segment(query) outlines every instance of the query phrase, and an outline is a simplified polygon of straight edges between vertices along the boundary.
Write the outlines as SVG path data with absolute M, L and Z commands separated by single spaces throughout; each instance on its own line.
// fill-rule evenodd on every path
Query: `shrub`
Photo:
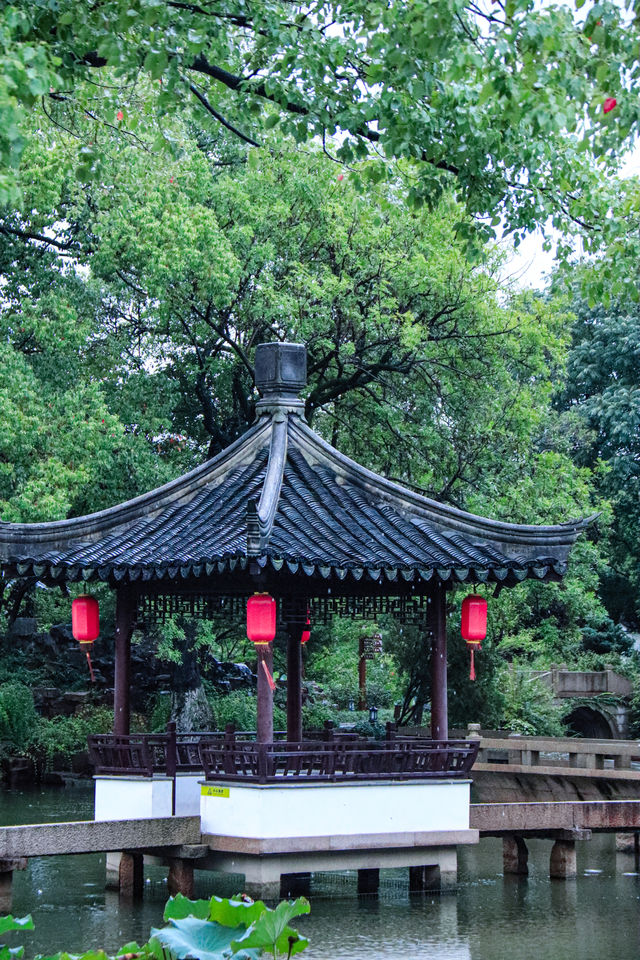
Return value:
M 11 752 L 18 752 L 26 750 L 33 736 L 40 721 L 35 709 L 33 695 L 30 689 L 23 684 L 15 682 L 0 684 L 0 739 L 10 748 Z
M 226 693 L 214 693 L 209 696 L 209 700 L 216 719 L 217 729 L 221 730 L 228 724 L 233 724 L 236 730 L 244 730 L 255 731 L 257 726 L 257 699 L 246 691 L 237 690 Z M 274 704 L 273 714 L 274 730 L 280 730 L 286 729 L 286 711 Z
M 504 708 L 502 726 L 523 735 L 561 737 L 566 735 L 566 728 L 562 720 L 567 707 L 555 706 L 551 689 L 540 680 L 527 677 L 515 669 L 504 669 L 502 676 L 502 688 L 504 695 Z
M 113 728 L 113 713 L 108 707 L 85 707 L 78 713 L 70 717 L 39 718 L 25 751 L 41 769 L 49 766 L 54 756 L 61 755 L 67 760 L 76 752 L 86 749 L 88 735 L 92 733 L 109 733 Z

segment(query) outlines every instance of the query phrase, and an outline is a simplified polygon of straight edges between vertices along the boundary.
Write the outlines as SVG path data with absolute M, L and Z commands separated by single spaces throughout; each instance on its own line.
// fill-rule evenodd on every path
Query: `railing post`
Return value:
M 397 729 L 397 724 L 391 721 L 387 721 L 386 726 L 386 741 L 391 742 L 396 739 Z
M 172 815 L 176 814 L 176 783 L 177 761 L 176 730 L 176 721 L 168 721 L 166 729 L 167 733 L 166 748 L 166 775 L 172 779 Z
M 265 744 L 259 743 L 257 746 L 257 768 L 258 778 L 260 783 L 266 783 L 268 772 L 268 766 L 267 749 Z

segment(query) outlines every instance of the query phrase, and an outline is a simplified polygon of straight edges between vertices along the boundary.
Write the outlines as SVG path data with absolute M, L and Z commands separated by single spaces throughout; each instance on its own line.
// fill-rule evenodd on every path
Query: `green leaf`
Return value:
M 224 899 L 211 897 L 209 919 L 223 925 L 237 927 L 241 925 L 247 927 L 256 922 L 268 909 L 264 902 L 237 898 Z
M 186 917 L 191 916 L 201 919 L 209 919 L 210 901 L 204 900 L 191 900 L 179 893 L 174 897 L 170 898 L 165 907 L 163 919 L 166 920 L 182 919 Z
M 165 51 L 149 52 L 144 61 L 144 66 L 149 72 L 152 79 L 159 79 L 163 74 L 167 68 L 168 64 L 168 57 Z
M 231 947 L 232 938 L 237 935 L 237 928 L 229 928 L 217 923 L 192 917 L 188 917 L 178 920 L 172 920 L 171 925 L 162 929 L 151 929 L 151 940 L 155 940 L 177 960 L 192 958 L 196 960 L 227 960 Z M 260 956 L 260 951 L 245 949 L 240 954 L 241 960 L 253 960 Z
M 302 897 L 294 901 L 283 901 L 274 910 L 266 909 L 260 917 L 249 929 L 245 935 L 231 944 L 234 954 L 243 949 L 252 948 L 262 950 L 267 949 L 275 955 L 276 950 L 286 956 L 298 953 L 305 949 L 308 945 L 308 940 L 300 935 L 288 925 L 291 918 L 310 912 L 309 902 Z
M 9 931 L 29 929 L 30 930 L 35 929 L 31 915 L 20 918 L 15 918 L 11 915 L 8 915 L 0 918 L 0 934 L 3 934 Z

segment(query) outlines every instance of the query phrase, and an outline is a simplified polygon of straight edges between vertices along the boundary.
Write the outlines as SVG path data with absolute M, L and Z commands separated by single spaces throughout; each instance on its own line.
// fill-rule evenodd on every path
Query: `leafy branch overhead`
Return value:
M 0 13 L 1 199 L 16 200 L 19 194 L 15 171 L 28 136 L 29 113 L 38 105 L 67 129 L 74 129 L 74 114 L 95 121 L 94 134 L 84 141 L 83 175 L 89 178 L 100 173 L 101 140 L 108 134 L 153 150 L 170 138 L 166 115 L 189 110 L 200 125 L 223 126 L 243 143 L 269 145 L 274 126 L 301 142 L 320 137 L 342 164 L 371 157 L 365 175 L 377 181 L 393 174 L 392 160 L 403 158 L 409 170 L 406 186 L 411 201 L 433 205 L 452 186 L 471 214 L 481 217 L 487 233 L 501 222 L 515 233 L 549 219 L 596 234 L 603 228 L 602 172 L 637 134 L 639 114 L 637 57 L 638 17 L 636 2 L 536 4 L 531 0 L 360 0 L 350 3 L 269 0 L 177 2 L 170 0 L 105 0 L 95 5 L 79 0 L 17 0 Z

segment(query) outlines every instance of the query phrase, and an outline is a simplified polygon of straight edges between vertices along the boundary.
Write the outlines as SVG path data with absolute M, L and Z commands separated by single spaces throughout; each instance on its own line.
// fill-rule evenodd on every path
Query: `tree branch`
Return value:
M 243 133 L 224 118 L 210 103 L 207 99 L 197 88 L 194 84 L 190 82 L 187 78 L 183 77 L 184 82 L 188 85 L 189 89 L 209 113 L 228 130 L 245 142 L 256 147 L 261 146 L 258 142 L 249 136 Z

